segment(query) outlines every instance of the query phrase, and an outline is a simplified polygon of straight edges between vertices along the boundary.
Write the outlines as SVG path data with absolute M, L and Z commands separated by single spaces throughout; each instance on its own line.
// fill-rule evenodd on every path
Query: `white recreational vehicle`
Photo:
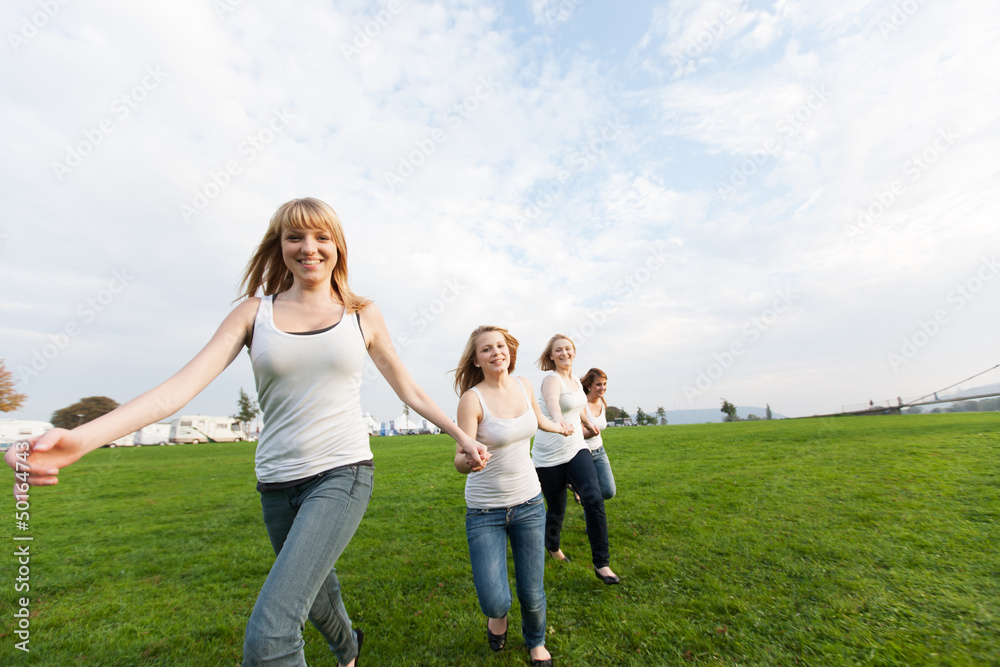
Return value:
M 54 428 L 52 424 L 48 422 L 14 419 L 0 419 L 0 451 L 6 451 L 9 445 L 17 441 L 44 434 L 43 433 L 48 430 Z
M 170 444 L 171 430 L 171 423 L 156 423 L 147 426 L 139 430 L 134 433 L 134 444 L 138 446 L 145 445 L 165 445 Z
M 182 443 L 227 442 L 248 440 L 239 421 L 230 417 L 222 416 L 184 415 L 171 421 L 170 442 Z

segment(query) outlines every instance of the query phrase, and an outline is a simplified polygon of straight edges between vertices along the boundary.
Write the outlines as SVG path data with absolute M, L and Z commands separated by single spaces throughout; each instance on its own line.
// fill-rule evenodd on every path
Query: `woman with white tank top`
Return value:
M 490 463 L 483 469 L 476 472 L 474 463 L 460 448 L 456 451 L 455 468 L 467 476 L 465 494 L 467 507 L 466 526 L 474 583 L 482 612 L 487 616 L 486 636 L 492 651 L 502 650 L 506 643 L 509 610 L 512 602 L 507 575 L 507 543 L 509 539 L 513 556 L 517 594 L 521 610 L 523 637 L 534 667 L 552 667 L 552 658 L 545 646 L 546 602 L 543 583 L 544 571 L 544 511 L 540 485 L 530 457 L 529 443 L 537 428 L 570 436 L 572 429 L 564 424 L 555 423 L 543 416 L 527 379 L 510 375 L 515 366 L 518 342 L 506 329 L 494 326 L 479 326 L 470 336 L 456 371 L 455 387 L 460 395 L 457 418 L 458 426 L 468 435 L 489 447 Z
M 585 410 L 592 425 L 596 427 L 597 431 L 585 431 L 585 441 L 592 456 L 603 499 L 610 500 L 616 495 L 616 485 L 612 469 L 604 447 L 601 433 L 608 425 L 606 414 L 607 404 L 604 398 L 607 387 L 608 378 L 604 371 L 598 368 L 591 368 L 580 380 L 587 398 Z
M 574 427 L 573 435 L 564 436 L 538 431 L 532 449 L 532 457 L 547 505 L 545 535 L 545 547 L 554 558 L 566 562 L 570 561 L 560 547 L 561 530 L 565 515 L 568 483 L 579 493 L 584 510 L 594 573 L 606 585 L 618 584 L 622 580 L 610 569 L 610 552 L 606 517 L 602 493 L 590 451 L 584 439 L 584 428 L 595 435 L 599 433 L 585 413 L 586 396 L 572 369 L 577 348 L 566 335 L 557 334 L 550 339 L 538 361 L 540 369 L 552 372 L 543 379 L 541 386 L 543 414 L 558 422 L 567 423 Z
M 35 440 L 27 453 L 28 485 L 53 485 L 60 470 L 102 445 L 175 413 L 210 383 L 246 348 L 251 359 L 264 421 L 254 463 L 266 528 L 276 556 L 245 629 L 244 665 L 305 665 L 302 630 L 307 617 L 320 631 L 341 666 L 356 667 L 364 634 L 352 625 L 343 604 L 334 565 L 357 529 L 372 494 L 373 462 L 359 402 L 364 356 L 370 357 L 399 398 L 455 439 L 473 468 L 481 468 L 489 458 L 488 449 L 460 430 L 413 380 L 394 349 L 383 315 L 371 301 L 355 295 L 348 286 L 347 249 L 339 217 L 320 199 L 294 199 L 279 208 L 244 273 L 242 302 L 227 316 L 206 346 L 180 371 L 160 385 L 99 418 L 68 431 L 54 428 Z M 7 457 L 6 462 L 23 470 L 26 461 Z

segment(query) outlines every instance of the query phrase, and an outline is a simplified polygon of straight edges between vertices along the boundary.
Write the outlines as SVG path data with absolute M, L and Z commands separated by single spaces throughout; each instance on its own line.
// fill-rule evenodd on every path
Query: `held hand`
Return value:
M 467 456 L 474 471 L 481 470 L 489 460 L 490 456 L 487 446 L 481 444 L 465 435 L 458 444 Z
M 479 464 L 477 465 L 468 454 L 465 454 L 465 461 L 471 473 L 472 472 L 479 472 L 485 468 L 485 463 Z
M 588 437 L 597 437 L 601 432 L 600 428 L 593 424 L 590 430 L 592 434 L 592 435 Z
M 558 420 L 556 423 L 561 427 L 561 431 L 560 431 L 563 436 L 571 436 L 574 432 L 574 426 L 562 420 Z
M 48 431 L 41 436 L 11 444 L 5 456 L 5 463 L 15 471 L 14 497 L 19 499 L 27 494 L 28 489 L 26 485 L 35 486 L 57 485 L 59 470 L 77 460 L 86 453 L 81 437 L 70 431 L 56 428 Z

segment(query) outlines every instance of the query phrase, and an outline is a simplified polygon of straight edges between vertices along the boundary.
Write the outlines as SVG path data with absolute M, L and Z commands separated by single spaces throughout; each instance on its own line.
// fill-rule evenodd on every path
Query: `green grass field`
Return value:
M 581 508 L 572 505 L 563 534 L 563 548 L 574 560 L 567 566 L 547 560 L 548 644 L 559 665 L 999 665 L 1000 657 L 1000 413 L 970 413 L 610 429 L 604 437 L 620 492 L 607 506 L 614 569 L 626 579 L 620 587 L 605 587 L 592 574 Z M 254 488 L 252 443 L 99 450 L 64 472 L 59 487 L 31 491 L 30 533 L 16 531 L 13 500 L 6 500 L 0 665 L 238 665 L 244 626 L 272 560 Z M 450 467 L 454 443 L 443 435 L 372 439 L 376 460 L 376 492 L 359 531 L 338 565 L 348 611 L 367 634 L 361 667 L 417 665 L 527 665 L 515 601 L 507 650 L 495 656 L 488 649 L 469 568 L 464 532 L 463 478 Z M 30 534 L 30 653 L 16 651 L 14 578 L 18 575 L 13 536 Z M 306 626 L 307 658 L 312 665 L 335 665 L 318 632 Z

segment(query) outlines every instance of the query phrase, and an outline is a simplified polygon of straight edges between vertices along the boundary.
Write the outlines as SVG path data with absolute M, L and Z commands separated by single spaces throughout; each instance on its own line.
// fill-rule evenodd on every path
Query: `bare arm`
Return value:
M 541 389 L 542 399 L 545 403 L 549 412 L 557 423 L 565 424 L 569 426 L 563 419 L 562 409 L 560 403 L 560 397 L 562 384 L 558 377 L 550 375 L 544 378 L 541 385 Z
M 466 452 L 477 466 L 484 464 L 489 458 L 488 449 L 459 429 L 415 381 L 406 369 L 394 348 L 382 314 L 374 304 L 369 304 L 360 311 L 360 318 L 369 354 L 375 365 L 399 398 L 419 414 L 433 423 L 456 440 L 461 449 Z
M 458 427 L 467 435 L 472 438 L 476 437 L 479 424 L 483 417 L 483 412 L 479 401 L 472 391 L 466 391 L 460 399 L 457 411 Z M 476 467 L 470 457 L 458 445 L 454 463 L 456 470 L 463 474 L 481 470 L 483 466 Z
M 523 376 L 518 378 L 524 387 L 525 391 L 530 398 L 530 402 L 540 429 L 544 431 L 560 434 L 566 436 L 572 435 L 574 430 L 573 426 L 561 421 L 557 422 L 549 419 L 541 412 L 540 407 L 534 395 L 530 382 Z
M 32 441 L 28 454 L 9 451 L 5 459 L 7 464 L 19 471 L 28 470 L 27 483 L 31 485 L 52 485 L 57 483 L 59 469 L 71 464 L 84 455 L 116 439 L 166 417 L 180 409 L 202 390 L 234 360 L 247 341 L 257 309 L 258 299 L 248 299 L 240 304 L 230 313 L 204 348 L 177 373 L 156 387 L 120 406 L 111 412 L 72 430 L 52 429 Z M 15 489 L 15 495 L 26 493 L 27 488 Z
M 600 434 L 600 430 L 590 420 L 588 411 L 586 408 L 580 412 L 582 425 L 584 430 L 585 439 L 592 438 Z

